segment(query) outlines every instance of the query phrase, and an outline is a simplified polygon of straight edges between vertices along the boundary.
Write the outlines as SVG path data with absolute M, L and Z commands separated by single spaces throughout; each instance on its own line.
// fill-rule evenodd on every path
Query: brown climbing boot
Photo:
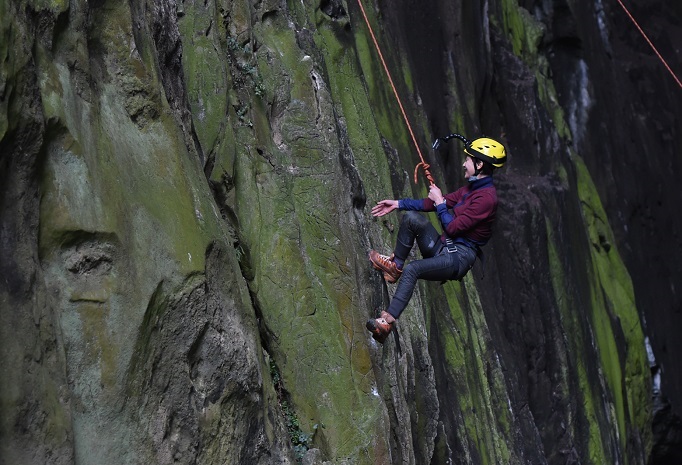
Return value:
M 389 256 L 380 254 L 372 249 L 369 254 L 369 259 L 375 269 L 383 271 L 384 279 L 389 283 L 395 283 L 400 277 L 402 273 L 402 270 L 398 268 L 394 260 L 394 253 Z
M 382 345 L 390 333 L 396 320 L 392 315 L 385 311 L 382 311 L 380 317 L 376 319 L 371 319 L 367 321 L 366 328 L 372 333 L 372 337 Z

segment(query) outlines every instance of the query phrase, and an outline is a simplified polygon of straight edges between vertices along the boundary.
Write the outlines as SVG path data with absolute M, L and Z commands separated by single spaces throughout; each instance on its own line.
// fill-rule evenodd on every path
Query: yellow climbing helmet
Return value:
M 468 155 L 491 164 L 495 167 L 498 168 L 502 167 L 506 161 L 506 151 L 504 146 L 499 142 L 493 139 L 483 137 L 467 142 L 463 151 Z

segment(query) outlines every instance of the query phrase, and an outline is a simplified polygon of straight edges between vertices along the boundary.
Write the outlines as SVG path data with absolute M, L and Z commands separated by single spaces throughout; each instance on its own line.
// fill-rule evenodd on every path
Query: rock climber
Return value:
M 461 280 L 472 267 L 481 250 L 491 237 L 498 201 L 493 179 L 493 171 L 503 166 L 507 158 L 505 147 L 494 139 L 479 138 L 472 141 L 467 141 L 464 149 L 465 159 L 462 165 L 467 184 L 454 192 L 443 195 L 440 188 L 432 183 L 427 198 L 419 199 L 381 200 L 372 209 L 372 216 L 381 217 L 397 209 L 406 211 L 401 220 L 394 251 L 390 256 L 380 254 L 374 250 L 370 250 L 369 259 L 373 267 L 382 272 L 387 283 L 394 283 L 400 280 L 387 311 L 382 311 L 379 318 L 369 320 L 366 325 L 375 340 L 383 344 L 410 299 L 418 279 L 434 281 Z M 418 212 L 436 212 L 444 232 L 440 234 L 425 216 Z M 423 258 L 404 264 L 415 240 Z

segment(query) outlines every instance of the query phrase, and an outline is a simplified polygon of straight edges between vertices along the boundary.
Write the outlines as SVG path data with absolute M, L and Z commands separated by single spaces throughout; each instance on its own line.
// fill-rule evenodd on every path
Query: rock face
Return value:
M 668 174 L 680 172 L 682 92 L 615 3 L 555 2 L 363 2 L 432 173 L 444 191 L 461 186 L 460 150 L 454 141 L 444 152 L 427 151 L 433 138 L 453 132 L 499 138 L 508 146 L 510 161 L 496 177 L 500 202 L 495 238 L 485 247 L 485 258 L 462 282 L 420 283 L 394 335 L 381 347 L 370 338 L 363 323 L 386 307 L 394 290 L 367 263 L 369 249 L 391 250 L 400 214 L 374 220 L 368 210 L 381 198 L 425 197 L 426 185 L 411 178 L 418 158 L 356 1 L 63 1 L 12 0 L 0 3 L 0 345 L 2 356 L 0 438 L 0 463 L 459 464 L 673 463 L 680 455 L 681 370 L 675 365 L 680 321 L 680 218 L 675 208 L 682 195 Z M 681 6 L 650 0 L 633 11 L 671 62 L 679 56 Z

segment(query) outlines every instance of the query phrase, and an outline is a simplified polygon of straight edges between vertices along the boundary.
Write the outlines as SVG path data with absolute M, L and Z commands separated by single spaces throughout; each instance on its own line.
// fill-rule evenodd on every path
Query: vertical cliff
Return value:
M 425 196 L 425 184 L 411 180 L 417 156 L 356 1 L 67 1 L 11 0 L 0 5 L 0 349 L 2 354 L 0 456 L 1 463 L 466 464 L 662 463 L 676 455 L 673 427 L 660 422 L 664 435 L 653 436 L 652 381 L 644 334 L 664 371 L 662 403 L 674 424 L 680 396 L 672 321 L 676 321 L 679 241 L 673 173 L 678 171 L 680 89 L 633 32 L 617 5 L 566 1 L 406 2 L 362 1 L 437 184 L 449 191 L 462 185 L 460 146 L 435 153 L 427 149 L 434 138 L 452 132 L 501 138 L 511 159 L 496 178 L 500 203 L 495 238 L 485 247 L 485 258 L 462 282 L 420 283 L 394 335 L 381 347 L 370 338 L 363 323 L 387 305 L 394 289 L 367 265 L 368 249 L 390 250 L 400 215 L 374 220 L 368 210 L 379 199 Z M 639 16 L 661 26 L 655 37 L 671 57 L 680 31 L 678 7 L 664 6 L 665 18 L 638 9 Z

